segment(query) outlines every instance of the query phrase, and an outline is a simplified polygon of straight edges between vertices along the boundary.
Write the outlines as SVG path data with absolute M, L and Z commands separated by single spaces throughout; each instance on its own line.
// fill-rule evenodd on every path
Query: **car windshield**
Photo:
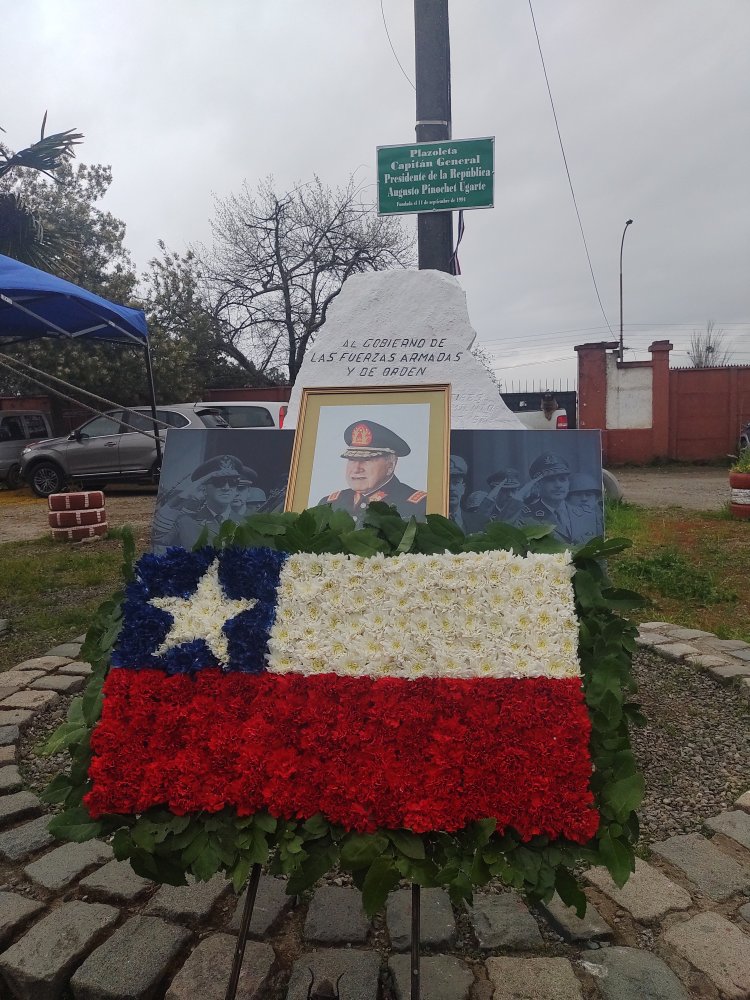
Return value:
M 210 409 L 202 409 L 196 412 L 206 427 L 221 428 L 228 428 L 230 425 L 218 411 Z

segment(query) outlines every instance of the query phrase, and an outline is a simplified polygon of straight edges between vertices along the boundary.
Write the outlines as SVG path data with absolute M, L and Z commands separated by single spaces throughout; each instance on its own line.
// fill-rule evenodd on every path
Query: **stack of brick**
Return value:
M 58 541 L 80 541 L 84 539 L 106 535 L 107 525 L 104 493 L 97 491 L 51 494 L 48 499 L 49 512 L 48 521 L 54 539 Z

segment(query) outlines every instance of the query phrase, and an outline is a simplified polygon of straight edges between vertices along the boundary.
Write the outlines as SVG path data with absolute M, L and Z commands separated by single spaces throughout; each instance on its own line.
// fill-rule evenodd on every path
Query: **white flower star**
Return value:
M 194 593 L 185 598 L 175 597 L 152 598 L 149 603 L 156 607 L 169 613 L 173 619 L 171 628 L 161 645 L 154 651 L 156 655 L 160 655 L 175 647 L 202 638 L 222 666 L 226 666 L 228 659 L 228 640 L 223 630 L 225 624 L 243 611 L 252 609 L 257 603 L 257 599 L 229 599 L 223 591 L 218 576 L 218 561 L 215 560 L 200 580 Z

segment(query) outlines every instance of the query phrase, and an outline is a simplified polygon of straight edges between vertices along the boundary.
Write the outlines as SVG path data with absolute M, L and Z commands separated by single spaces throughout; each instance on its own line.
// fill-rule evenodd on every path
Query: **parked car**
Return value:
M 44 497 L 64 489 L 72 479 L 87 487 L 114 482 L 157 482 L 158 476 L 157 450 L 150 407 L 113 409 L 91 419 L 66 436 L 29 442 L 20 455 L 21 475 L 37 496 Z M 156 407 L 156 416 L 163 426 L 158 434 L 163 444 L 167 428 L 197 428 L 230 426 L 212 404 L 184 403 Z
M 232 428 L 283 428 L 284 422 L 288 407 L 288 403 L 279 401 L 216 401 L 194 404 L 198 407 L 208 407 L 221 415 Z
M 39 410 L 0 410 L 0 482 L 4 482 L 9 489 L 16 489 L 21 483 L 21 456 L 25 447 L 35 440 L 49 438 L 52 433 L 51 423 L 49 414 Z
M 750 448 L 750 421 L 743 426 L 741 430 L 738 445 L 739 453 Z

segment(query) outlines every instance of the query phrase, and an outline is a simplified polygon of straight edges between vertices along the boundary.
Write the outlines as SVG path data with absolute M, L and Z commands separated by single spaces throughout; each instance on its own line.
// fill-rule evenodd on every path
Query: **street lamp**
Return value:
M 620 272 L 619 276 L 620 280 L 620 327 L 619 350 L 619 360 L 621 363 L 624 359 L 623 324 L 623 293 L 622 270 L 622 259 L 625 233 L 634 220 L 630 219 L 626 221 L 622 236 L 620 255 Z

